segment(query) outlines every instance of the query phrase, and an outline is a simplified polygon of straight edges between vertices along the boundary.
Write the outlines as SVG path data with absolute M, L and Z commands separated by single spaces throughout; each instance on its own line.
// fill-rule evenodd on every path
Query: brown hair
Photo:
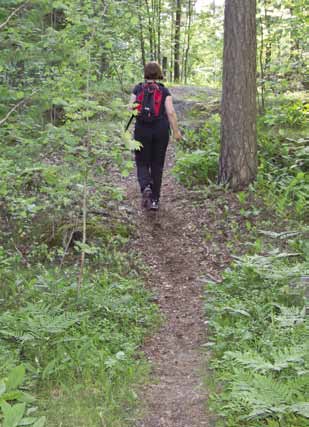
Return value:
M 144 78 L 150 80 L 159 80 L 163 79 L 163 73 L 161 67 L 157 62 L 153 61 L 146 63 L 144 70 Z

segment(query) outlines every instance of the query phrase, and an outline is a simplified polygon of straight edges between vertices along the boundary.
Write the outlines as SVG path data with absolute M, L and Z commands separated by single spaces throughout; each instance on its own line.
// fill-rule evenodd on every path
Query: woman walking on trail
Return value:
M 134 105 L 133 109 L 137 110 L 137 114 L 134 135 L 134 140 L 141 142 L 141 149 L 135 151 L 135 158 L 137 169 L 137 174 L 138 180 L 142 194 L 142 207 L 148 210 L 158 210 L 159 206 L 160 193 L 165 156 L 170 134 L 170 127 L 172 130 L 174 139 L 179 141 L 182 137 L 178 127 L 176 114 L 174 108 L 171 93 L 165 86 L 157 81 L 163 79 L 163 74 L 160 65 L 156 62 L 150 62 L 145 65 L 144 73 L 145 82 L 136 85 L 131 96 L 131 101 Z

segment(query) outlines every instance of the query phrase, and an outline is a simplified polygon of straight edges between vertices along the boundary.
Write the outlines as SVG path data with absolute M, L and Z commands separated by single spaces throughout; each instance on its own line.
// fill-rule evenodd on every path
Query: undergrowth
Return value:
M 22 391 L 29 390 L 38 397 L 37 413 L 46 415 L 48 426 L 81 426 L 104 425 L 123 426 L 132 415 L 131 411 L 136 399 L 134 384 L 144 377 L 147 368 L 142 356 L 138 357 L 138 349 L 146 332 L 150 330 L 156 322 L 157 316 L 155 307 L 134 273 L 124 275 L 123 268 L 101 256 L 100 262 L 108 261 L 108 270 L 88 271 L 84 286 L 77 298 L 75 271 L 45 270 L 41 268 L 40 274 L 31 276 L 27 274 L 12 275 L 13 260 L 2 259 L 2 266 L 11 274 L 7 275 L 16 283 L 7 283 L 14 291 L 7 299 L 1 301 L 0 328 L 0 378 L 9 390 L 10 376 L 16 366 L 21 366 L 26 373 Z M 0 397 L 4 427 L 16 425 L 9 422 L 5 404 L 9 405 L 17 411 L 22 409 L 15 394 L 9 394 Z M 25 413 L 30 410 L 31 406 L 23 409 Z M 72 404 L 74 395 L 78 402 Z
M 210 364 L 208 382 L 211 389 L 210 406 L 216 417 L 216 426 L 237 427 L 302 427 L 308 425 L 309 411 L 309 365 L 307 337 L 308 325 L 308 287 L 309 267 L 308 230 L 305 225 L 308 218 L 308 155 L 305 119 L 308 107 L 306 103 L 280 97 L 280 100 L 273 100 L 263 116 L 258 118 L 259 169 L 256 182 L 246 191 L 237 193 L 239 213 L 245 222 L 246 233 L 237 233 L 237 241 L 242 243 L 241 251 L 249 245 L 241 257 L 235 252 L 236 242 L 228 242 L 236 260 L 223 274 L 223 280 L 219 283 L 207 283 L 205 308 L 209 329 L 208 355 Z M 259 214 L 252 223 L 252 217 L 255 209 Z
M 158 320 L 157 310 L 139 279 L 139 266 L 133 255 L 126 253 L 125 247 L 132 230 L 128 216 L 118 208 L 123 192 L 114 184 L 118 175 L 127 176 L 132 166 L 128 146 L 133 142 L 119 127 L 118 122 L 124 119 L 125 109 L 119 91 L 107 105 L 108 92 L 103 83 L 92 91 L 93 101 L 66 102 L 62 123 L 23 128 L 12 133 L 0 147 L 0 163 L 2 171 L 0 191 L 0 425 L 7 427 L 26 425 L 37 427 L 89 427 L 94 426 L 123 427 L 131 424 L 137 397 L 134 390 L 137 384 L 146 380 L 148 368 L 139 349 L 146 333 L 150 333 Z M 19 373 L 21 379 L 12 383 L 12 376 Z M 87 243 L 83 242 L 84 220 L 86 229 Z M 82 206 L 85 193 L 87 197 L 87 207 Z M 86 256 L 82 264 L 81 252 Z
M 306 315 L 306 295 L 308 284 L 309 262 L 308 246 L 293 262 L 291 254 L 278 251 L 268 256 L 247 256 L 234 263 L 231 268 L 225 272 L 223 282 L 219 284 L 208 283 L 206 294 L 206 313 L 209 320 L 209 340 L 208 344 L 211 348 L 211 371 L 216 384 L 211 397 L 212 408 L 222 419 L 217 425 L 256 427 L 265 426 L 292 427 L 308 425 L 309 411 L 308 397 L 309 389 L 309 366 L 307 338 L 308 319 Z
M 308 152 L 308 127 L 305 122 L 308 115 L 308 103 L 303 99 L 296 99 L 290 94 L 269 100 L 269 106 L 263 115 L 258 117 L 258 145 L 259 167 L 256 182 L 250 186 L 250 193 L 263 200 L 264 205 L 275 212 L 280 218 L 295 218 L 303 221 L 309 219 L 309 181 L 307 172 L 309 159 Z M 216 182 L 217 178 L 220 146 L 220 117 L 217 113 L 208 118 L 204 124 L 184 130 L 184 140 L 178 145 L 176 164 L 173 171 L 177 180 L 189 188 L 195 188 L 199 187 L 207 192 L 207 186 Z M 297 92 L 296 97 L 302 98 L 302 94 Z

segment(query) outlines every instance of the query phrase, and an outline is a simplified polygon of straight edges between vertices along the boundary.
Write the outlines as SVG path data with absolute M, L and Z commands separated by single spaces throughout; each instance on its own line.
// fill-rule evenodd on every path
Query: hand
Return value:
M 174 133 L 173 136 L 175 141 L 180 141 L 182 139 L 182 135 L 180 131 L 178 131 Z

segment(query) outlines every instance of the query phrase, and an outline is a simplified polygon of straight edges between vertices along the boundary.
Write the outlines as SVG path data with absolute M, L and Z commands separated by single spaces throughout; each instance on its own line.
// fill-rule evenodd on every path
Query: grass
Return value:
M 100 377 L 100 381 L 86 380 L 82 382 L 62 385 L 55 387 L 51 386 L 47 389 L 40 391 L 41 396 L 40 401 L 48 421 L 48 426 L 55 427 L 69 427 L 73 426 L 86 427 L 106 426 L 121 427 L 125 425 L 132 425 L 136 415 L 140 408 L 140 403 L 137 398 L 135 390 L 138 384 L 144 383 L 148 373 L 148 366 L 141 361 L 132 368 L 125 371 L 121 377 L 116 378 Z

